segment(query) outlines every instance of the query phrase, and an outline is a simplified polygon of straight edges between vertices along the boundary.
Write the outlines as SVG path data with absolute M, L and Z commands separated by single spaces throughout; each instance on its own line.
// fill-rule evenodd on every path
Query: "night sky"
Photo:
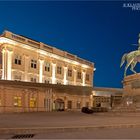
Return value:
M 47 1 L 41 1 L 43 2 L 35 1 L 36 2 L 31 1 L 29 2 L 26 1 L 22 2 L 0 2 L 0 30 L 1 34 L 4 30 L 8 30 L 17 34 L 23 35 L 36 40 L 69 52 L 87 60 L 94 62 L 96 68 L 94 80 L 94 86 L 101 87 L 114 87 L 119 88 L 123 86 L 121 82 L 123 79 L 124 65 L 120 70 L 120 64 L 121 58 L 124 53 L 132 51 L 137 49 L 137 46 L 131 44 L 137 44 L 138 40 L 138 35 L 140 32 L 140 10 L 133 10 L 130 8 L 124 8 L 123 4 L 127 2 L 119 1 L 121 2 L 102 1 L 98 2 L 92 1 L 87 2 L 83 1 L 62 1 L 64 2 L 54 1 L 51 2 Z M 137 72 L 140 72 L 140 64 L 137 64 Z M 133 74 L 129 71 L 128 69 L 128 74 Z

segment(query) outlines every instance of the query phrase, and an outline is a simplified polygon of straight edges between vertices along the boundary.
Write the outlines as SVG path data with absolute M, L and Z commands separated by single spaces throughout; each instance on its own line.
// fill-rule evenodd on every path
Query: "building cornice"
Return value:
M 73 55 L 64 51 L 62 51 L 53 47 L 51 47 L 47 45 L 40 42 L 37 42 L 33 40 L 31 40 L 27 38 L 21 37 L 23 36 L 16 35 L 8 31 L 5 31 L 3 35 L 1 35 L 0 39 L 0 43 L 7 43 L 9 44 L 21 46 L 23 48 L 35 51 L 41 55 L 49 56 L 49 57 L 61 60 L 65 62 L 70 63 L 76 65 L 78 65 L 84 68 L 90 68 L 90 69 L 94 67 L 94 63 L 92 63 L 83 59 L 80 58 L 75 55 Z M 68 56 L 74 57 L 71 59 L 66 57 Z M 46 49 L 48 49 L 48 48 L 53 50 L 52 52 Z M 18 37 L 16 38 L 11 38 L 13 37 Z M 33 44 L 28 44 L 31 43 Z M 60 52 L 60 56 L 59 54 Z M 44 47 L 45 46 L 47 47 Z M 89 64 L 86 64 L 87 63 Z

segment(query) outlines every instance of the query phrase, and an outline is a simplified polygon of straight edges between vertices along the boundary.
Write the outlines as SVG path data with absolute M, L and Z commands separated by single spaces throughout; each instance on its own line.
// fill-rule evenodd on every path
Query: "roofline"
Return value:
M 103 87 L 93 87 L 93 90 L 98 91 L 107 91 L 105 90 L 110 91 L 114 91 L 123 92 L 123 88 L 115 88 Z
M 35 40 L 25 36 L 16 34 L 11 32 L 7 30 L 3 30 L 5 31 L 0 35 L 0 37 L 4 37 L 8 38 L 12 40 L 14 40 L 18 42 L 19 42 L 19 41 L 15 39 L 11 39 L 13 38 L 8 36 L 8 35 L 5 34 L 9 34 L 14 35 L 21 38 L 25 40 L 29 40 L 30 42 L 30 40 L 36 43 L 38 43 L 39 47 L 41 43 L 42 44 L 45 46 L 46 45 L 46 47 L 49 47 L 53 49 L 58 49 L 56 50 L 61 51 L 69 55 L 69 54 L 76 58 L 77 59 L 81 59 L 79 60 L 75 60 L 78 61 L 82 61 L 83 63 L 84 64 L 89 66 L 94 67 L 94 63 L 80 57 L 76 57 L 78 56 L 70 53 L 56 48 L 41 42 L 39 42 Z M 25 43 L 25 42 L 20 41 L 20 43 L 26 44 Z M 56 54 L 60 56 L 62 55 Z M 68 59 L 70 59 L 69 57 Z

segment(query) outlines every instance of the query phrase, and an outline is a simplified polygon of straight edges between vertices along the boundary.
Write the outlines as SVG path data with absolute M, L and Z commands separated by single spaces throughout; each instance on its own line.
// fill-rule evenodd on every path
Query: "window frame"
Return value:
M 72 77 L 72 69 L 68 69 L 68 77 Z
M 31 59 L 31 66 L 30 64 L 31 68 L 36 69 L 37 67 L 37 60 L 33 59 Z
M 77 72 L 77 79 L 82 79 L 81 72 Z
M 44 69 L 46 72 L 50 72 L 50 64 L 51 63 L 47 62 L 46 61 Z
M 15 55 L 14 60 L 14 64 L 18 65 L 22 65 L 21 64 L 22 57 L 19 55 Z
M 62 67 L 61 66 L 57 66 L 57 74 L 60 74 L 61 76 L 62 72 Z

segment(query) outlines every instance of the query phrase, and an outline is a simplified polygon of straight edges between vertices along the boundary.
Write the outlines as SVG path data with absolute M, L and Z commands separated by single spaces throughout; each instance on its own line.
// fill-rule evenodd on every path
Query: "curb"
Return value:
M 116 125 L 104 125 L 88 126 L 80 126 L 64 127 L 37 127 L 21 128 L 0 128 L 0 134 L 26 134 L 31 133 L 35 134 L 39 133 L 54 132 L 65 132 L 80 131 L 86 131 L 94 129 L 98 129 L 113 128 L 133 128 L 140 127 L 140 124 L 118 124 Z

